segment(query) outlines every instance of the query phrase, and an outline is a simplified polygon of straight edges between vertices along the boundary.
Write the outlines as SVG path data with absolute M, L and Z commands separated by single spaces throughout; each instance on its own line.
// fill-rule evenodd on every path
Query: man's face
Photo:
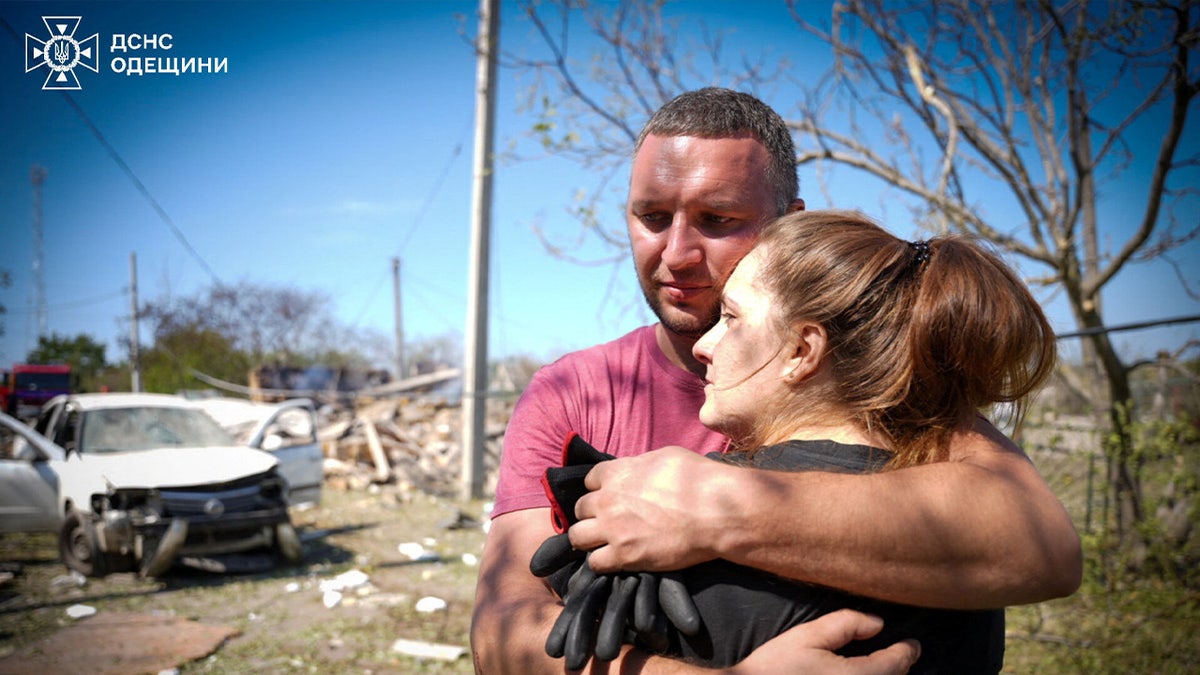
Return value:
M 651 135 L 645 138 L 633 162 L 626 215 L 634 261 L 642 290 L 652 310 L 667 329 L 682 336 L 697 338 L 716 322 L 722 286 L 738 261 L 751 249 L 762 225 L 776 214 L 773 195 L 766 178 L 769 161 L 768 151 L 753 137 L 710 139 L 694 137 L 663 137 Z

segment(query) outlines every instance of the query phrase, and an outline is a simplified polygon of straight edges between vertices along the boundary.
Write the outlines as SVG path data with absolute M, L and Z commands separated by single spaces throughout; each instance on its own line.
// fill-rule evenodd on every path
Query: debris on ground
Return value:
M 132 673 L 169 671 L 183 664 L 212 654 L 229 638 L 240 633 L 236 628 L 204 624 L 180 617 L 150 614 L 102 613 L 81 620 L 18 650 L 0 660 L 0 672 L 15 675 L 41 675 L 45 673 L 103 675 L 121 675 Z
M 417 492 L 443 497 L 459 494 L 462 463 L 460 406 L 437 398 L 389 398 L 338 408 L 324 407 L 318 436 L 325 453 L 325 484 L 332 489 L 365 490 L 374 485 L 393 484 L 397 487 L 396 498 L 402 501 L 412 499 Z M 484 465 L 488 482 L 484 492 L 493 490 L 503 436 L 514 404 L 513 400 L 493 399 L 488 402 Z M 459 513 L 444 526 L 448 529 L 479 526 L 472 516 Z
M 403 639 L 397 639 L 392 646 L 392 651 L 417 658 L 453 661 L 463 657 L 466 653 L 466 649 L 459 646 L 439 644 Z
M 439 611 L 445 610 L 448 606 L 447 602 L 443 599 L 432 596 L 426 596 L 417 601 L 415 605 L 416 611 L 423 613 L 433 613 Z
M 67 608 L 66 611 L 67 616 L 73 619 L 80 619 L 89 617 L 95 615 L 97 611 L 94 607 L 81 604 L 74 604 Z

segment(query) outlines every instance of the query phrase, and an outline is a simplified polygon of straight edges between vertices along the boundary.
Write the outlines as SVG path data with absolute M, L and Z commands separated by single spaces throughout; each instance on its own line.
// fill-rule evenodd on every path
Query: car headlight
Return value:
M 163 500 L 158 491 L 153 489 L 145 489 L 141 490 L 119 490 L 104 494 L 97 494 L 92 496 L 92 508 L 95 513 L 102 514 L 110 510 L 116 510 L 128 512 L 142 512 L 148 515 L 161 515 L 163 511 Z
M 285 483 L 279 475 L 272 473 L 265 478 L 260 485 L 260 496 L 271 501 L 279 501 L 284 498 L 285 490 Z

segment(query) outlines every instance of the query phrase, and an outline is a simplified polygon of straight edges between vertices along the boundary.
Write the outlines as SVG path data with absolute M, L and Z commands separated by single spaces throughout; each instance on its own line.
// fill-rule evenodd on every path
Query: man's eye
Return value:
M 728 312 L 722 311 L 719 316 L 720 320 L 727 323 L 737 318 L 734 315 Z
M 736 231 L 744 221 L 734 217 L 710 214 L 702 217 L 699 222 L 700 229 L 707 232 L 712 235 L 721 235 Z
M 638 215 L 638 220 L 648 227 L 662 227 L 669 224 L 669 219 L 666 214 L 658 212 L 652 212 Z

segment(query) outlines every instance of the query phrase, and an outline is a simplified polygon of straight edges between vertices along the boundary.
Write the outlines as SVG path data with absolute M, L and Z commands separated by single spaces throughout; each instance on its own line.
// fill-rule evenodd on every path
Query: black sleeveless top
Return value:
M 1004 648 L 1004 609 L 969 611 L 920 608 L 861 597 L 839 590 L 793 581 L 724 560 L 714 560 L 679 571 L 702 617 L 703 627 L 697 636 L 685 636 L 668 625 L 669 654 L 712 667 L 735 665 L 760 645 L 788 629 L 838 609 L 849 608 L 881 616 L 885 625 L 880 634 L 868 640 L 853 642 L 837 652 L 846 656 L 865 655 L 909 637 L 921 642 L 921 657 L 909 673 L 997 673 L 1002 669 Z M 790 441 L 747 453 L 713 453 L 707 456 L 720 461 L 770 470 L 789 471 L 819 470 L 847 473 L 866 473 L 880 470 L 892 456 L 888 451 L 863 445 L 846 445 L 828 441 Z

